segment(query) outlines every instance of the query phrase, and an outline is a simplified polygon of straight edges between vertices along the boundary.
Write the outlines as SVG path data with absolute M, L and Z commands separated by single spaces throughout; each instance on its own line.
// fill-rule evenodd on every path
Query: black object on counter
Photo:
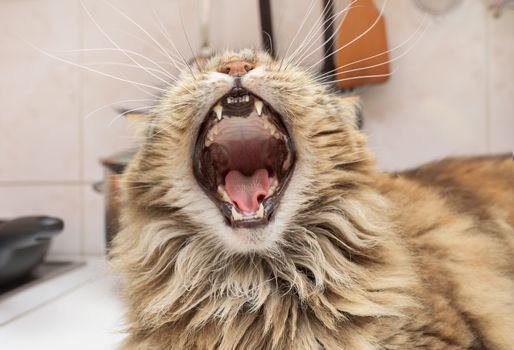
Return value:
M 272 18 L 271 7 L 270 0 L 259 0 L 260 13 L 260 17 L 262 36 L 262 41 L 264 49 L 273 57 L 275 57 L 274 34 L 273 35 Z
M 45 216 L 28 216 L 6 221 L 0 221 L 0 285 L 6 284 L 23 277 L 30 273 L 44 258 L 50 246 L 52 236 L 56 235 L 62 231 L 64 227 L 63 221 L 57 218 Z
M 116 234 L 120 229 L 120 221 L 121 195 L 121 178 L 124 171 L 134 154 L 136 150 L 130 150 L 116 154 L 108 158 L 101 159 L 101 162 L 104 167 L 105 176 L 103 181 L 95 183 L 93 187 L 97 192 L 105 194 L 105 222 L 106 244 L 107 252 L 111 246 L 111 243 Z

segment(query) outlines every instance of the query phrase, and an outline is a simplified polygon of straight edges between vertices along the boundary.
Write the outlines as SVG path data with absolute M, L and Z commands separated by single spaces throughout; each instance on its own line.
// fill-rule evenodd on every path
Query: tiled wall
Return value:
M 78 0 L 0 0 L 0 218 L 42 213 L 64 217 L 67 229 L 56 240 L 52 249 L 53 253 L 100 254 L 103 250 L 103 198 L 92 190 L 92 184 L 102 178 L 102 170 L 98 160 L 134 144 L 134 134 L 126 120 L 117 117 L 116 107 L 135 108 L 151 104 L 157 90 L 112 79 L 53 59 L 31 47 L 27 41 L 50 54 L 120 78 L 158 87 L 164 85 L 165 76 L 152 70 L 153 75 L 126 65 L 134 63 L 122 53 L 107 49 L 114 47 L 111 40 L 121 47 L 144 55 L 154 62 L 139 60 L 142 65 L 151 66 L 155 63 L 174 72 L 166 56 L 146 34 L 115 9 L 121 9 L 163 47 L 171 47 L 158 22 L 163 24 L 181 53 L 188 58 L 192 55 L 183 31 L 196 50 L 200 44 L 198 1 L 156 0 L 148 1 L 126 0 L 104 1 L 83 0 L 84 10 Z M 466 0 L 445 16 L 435 19 L 422 14 L 409 0 L 390 0 L 385 8 L 390 47 L 396 46 L 416 31 L 425 18 L 430 25 L 414 48 L 405 56 L 392 64 L 398 70 L 387 84 L 363 89 L 365 126 L 382 169 L 396 169 L 412 166 L 428 160 L 454 154 L 499 152 L 512 150 L 514 131 L 514 12 L 506 13 L 499 19 L 493 19 L 482 0 Z M 257 0 L 215 0 L 210 19 L 211 42 L 214 48 L 260 46 L 260 39 Z M 285 53 L 312 0 L 273 0 L 273 9 L 278 53 Z M 320 13 L 321 4 L 317 3 L 299 36 L 304 37 Z M 319 52 L 304 62 L 309 65 L 321 59 Z M 124 65 L 111 65 L 121 61 Z M 82 51 L 76 49 L 99 49 Z

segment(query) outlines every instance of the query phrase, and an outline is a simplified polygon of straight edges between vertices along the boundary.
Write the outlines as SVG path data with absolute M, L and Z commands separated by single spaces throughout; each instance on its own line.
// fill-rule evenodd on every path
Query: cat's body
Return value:
M 122 232 L 117 235 L 112 253 L 114 267 L 121 273 L 128 310 L 128 335 L 124 349 L 315 349 L 386 350 L 402 349 L 509 350 L 514 344 L 514 164 L 509 156 L 449 160 L 393 176 L 378 171 L 367 149 L 365 137 L 355 128 L 355 101 L 334 96 L 304 72 L 251 51 L 218 55 L 201 69 L 183 77 L 154 109 L 144 141 L 126 173 Z M 209 183 L 202 183 L 202 169 L 210 165 L 202 157 L 208 153 L 218 175 L 212 144 L 218 142 L 227 153 L 232 151 L 220 135 L 206 141 L 212 124 L 230 135 L 232 129 L 224 125 L 214 105 L 236 86 L 251 92 L 250 99 L 262 98 L 269 107 L 263 108 L 270 121 L 279 114 L 284 124 L 279 140 L 294 140 L 269 149 L 281 155 L 280 169 L 295 168 L 278 178 L 280 194 L 260 215 L 257 210 L 245 224 L 244 211 L 223 212 L 227 201 L 235 208 L 250 208 L 239 205 L 240 193 L 229 190 L 232 175 L 217 177 L 228 191 L 210 192 Z M 252 176 L 265 182 L 275 181 L 273 168 Z M 259 120 L 255 113 L 240 119 L 227 117 L 232 123 Z M 194 162 L 200 157 L 200 167 Z

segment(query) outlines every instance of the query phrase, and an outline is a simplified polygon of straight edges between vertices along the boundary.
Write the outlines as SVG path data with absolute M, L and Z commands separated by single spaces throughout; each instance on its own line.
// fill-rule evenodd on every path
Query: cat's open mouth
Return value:
M 193 160 L 195 177 L 202 188 L 220 209 L 229 225 L 235 227 L 250 227 L 267 224 L 278 206 L 281 197 L 290 179 L 295 164 L 295 152 L 293 142 L 280 116 L 264 101 L 243 88 L 234 88 L 231 92 L 216 102 L 207 115 L 201 127 L 195 146 Z

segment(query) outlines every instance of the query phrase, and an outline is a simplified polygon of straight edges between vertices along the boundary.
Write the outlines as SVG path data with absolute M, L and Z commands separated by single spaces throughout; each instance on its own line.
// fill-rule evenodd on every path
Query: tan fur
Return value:
M 122 275 L 124 299 L 128 307 L 128 336 L 123 349 L 356 349 L 415 349 L 510 350 L 514 345 L 514 165 L 510 157 L 456 159 L 435 163 L 413 171 L 391 175 L 378 172 L 363 135 L 355 128 L 356 101 L 338 98 L 307 73 L 289 64 L 274 61 L 264 54 L 245 50 L 219 55 L 192 73 L 184 73 L 179 83 L 171 87 L 151 115 L 140 149 L 125 175 L 123 229 L 117 236 L 112 253 L 114 267 Z M 225 61 L 236 57 L 251 61 L 258 67 L 243 77 L 243 85 L 272 104 L 283 117 L 296 144 L 298 160 L 290 183 L 272 222 L 264 228 L 235 230 L 225 225 L 219 211 L 198 186 L 192 174 L 192 148 L 199 126 L 211 105 L 231 88 L 230 78 L 214 72 Z

